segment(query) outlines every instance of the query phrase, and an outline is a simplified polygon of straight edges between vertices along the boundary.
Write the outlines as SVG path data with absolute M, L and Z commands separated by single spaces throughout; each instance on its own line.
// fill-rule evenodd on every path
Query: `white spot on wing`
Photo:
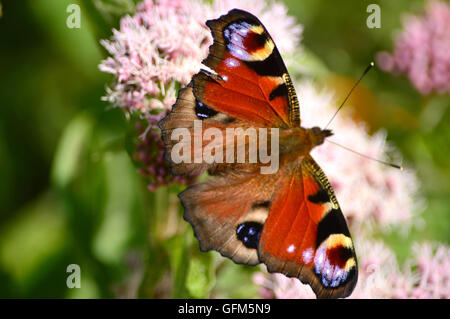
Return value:
M 305 249 L 302 254 L 303 261 L 306 265 L 307 264 L 312 260 L 313 254 L 313 249 L 311 248 L 307 248 L 309 249 Z
M 252 60 L 251 55 L 246 52 L 239 47 L 233 44 L 228 44 L 227 46 L 231 54 L 235 57 L 242 60 L 247 61 Z
M 230 68 L 233 68 L 238 66 L 240 65 L 239 61 L 233 58 L 228 58 L 225 60 L 225 64 Z
M 288 254 L 289 253 L 293 253 L 294 252 L 296 248 L 295 245 L 291 244 L 287 249 Z

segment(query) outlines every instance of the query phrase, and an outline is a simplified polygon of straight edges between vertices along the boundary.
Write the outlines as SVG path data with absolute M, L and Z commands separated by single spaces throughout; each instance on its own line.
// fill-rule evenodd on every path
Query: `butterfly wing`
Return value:
M 279 272 L 291 277 L 296 277 L 305 283 L 310 284 L 316 295 L 320 298 L 335 298 L 346 297 L 352 292 L 357 280 L 357 262 L 352 240 L 344 217 L 341 211 L 333 191 L 324 173 L 311 156 L 306 156 L 301 163 L 292 169 L 288 183 L 283 184 L 273 200 L 271 208 L 261 234 L 258 250 L 260 261 L 265 263 L 270 272 Z
M 275 174 L 261 175 L 258 165 L 243 164 L 207 163 L 196 157 L 194 140 L 204 134 L 205 128 L 216 128 L 225 136 L 226 128 L 275 127 L 282 129 L 300 126 L 299 107 L 295 92 L 279 52 L 266 30 L 255 16 L 240 10 L 232 10 L 225 16 L 206 22 L 213 32 L 214 42 L 204 63 L 211 71 L 203 70 L 195 76 L 187 88 L 180 91 L 177 101 L 168 117 L 160 122 L 166 149 L 166 157 L 171 161 L 174 174 L 186 174 L 208 170 L 212 176 L 205 182 L 191 186 L 179 195 L 185 209 L 184 218 L 191 223 L 202 250 L 216 250 L 238 263 L 254 265 L 264 261 L 269 271 L 280 272 L 310 284 L 318 297 L 344 297 L 350 294 L 356 282 L 357 274 L 356 258 L 348 229 L 332 190 L 323 172 L 309 155 L 291 162 L 280 154 L 280 169 Z M 172 139 L 174 130 L 187 129 L 193 138 L 184 142 L 192 159 L 191 163 L 175 163 L 170 155 L 178 143 Z M 202 129 L 195 131 L 196 119 L 201 121 Z M 200 143 L 200 155 L 206 145 Z
M 310 284 L 318 298 L 335 298 L 346 297 L 352 292 L 357 280 L 357 262 L 352 240 L 344 217 L 337 202 L 332 189 L 321 169 L 309 155 L 299 163 L 292 163 L 282 166 L 277 174 L 263 175 L 252 172 L 245 174 L 230 174 L 214 177 L 206 182 L 192 186 L 179 195 L 185 210 L 184 218 L 191 223 L 202 251 L 216 250 L 237 263 L 253 265 L 263 262 L 270 272 L 279 272 L 291 277 L 299 278 L 303 283 Z
M 208 57 L 202 62 L 214 72 L 203 71 L 193 77 L 194 94 L 200 102 L 215 110 L 236 118 L 262 126 L 277 127 L 297 126 L 300 124 L 298 103 L 293 86 L 283 61 L 272 39 L 263 25 L 255 16 L 242 10 L 235 9 L 216 20 L 210 20 L 206 23 L 211 29 L 214 41 L 210 49 Z
M 214 176 L 205 182 L 191 186 L 179 195 L 184 207 L 184 218 L 192 225 L 195 235 L 199 241 L 201 251 L 215 250 L 237 263 L 252 265 L 260 264 L 257 248 L 263 225 L 268 215 L 272 195 L 281 180 L 282 174 L 264 175 L 250 172 L 245 174 L 237 174 L 233 173 L 222 176 Z

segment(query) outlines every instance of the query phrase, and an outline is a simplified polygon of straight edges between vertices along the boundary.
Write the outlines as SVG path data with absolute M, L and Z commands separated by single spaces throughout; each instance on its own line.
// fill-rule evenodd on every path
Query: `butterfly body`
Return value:
M 320 145 L 324 142 L 325 138 L 332 135 L 331 131 L 327 130 L 322 130 L 317 127 L 315 127 L 308 129 L 301 127 L 298 128 L 286 129 L 282 132 L 280 134 L 281 145 L 288 147 L 287 151 L 292 152 L 297 152 L 304 156 L 310 153 L 313 148 Z
M 235 9 L 218 19 L 206 22 L 213 34 L 214 42 L 204 63 L 210 69 L 200 71 L 186 88 L 181 90 L 170 114 L 160 122 L 166 149 L 166 157 L 170 162 L 174 174 L 187 174 L 207 172 L 211 176 L 206 181 L 191 186 L 179 195 L 185 210 L 184 217 L 192 225 L 202 251 L 216 250 L 237 263 L 252 265 L 264 263 L 270 272 L 279 272 L 309 284 L 319 298 L 334 298 L 348 296 L 354 288 L 357 278 L 357 262 L 352 240 L 333 190 L 324 173 L 310 155 L 311 149 L 322 144 L 332 131 L 301 127 L 299 102 L 283 61 L 273 41 L 260 21 L 249 13 Z M 278 167 L 268 173 L 261 170 L 269 165 L 262 155 L 251 162 L 252 147 L 261 154 L 276 155 Z M 172 154 L 181 147 L 177 143 L 183 143 L 185 158 L 192 160 L 181 162 L 173 159 Z M 182 141 L 174 138 L 174 131 L 183 128 L 193 137 Z M 217 149 L 211 152 L 211 144 L 229 146 L 234 151 L 217 155 Z M 199 156 L 208 152 L 215 155 L 216 161 L 208 161 Z M 236 134 L 228 140 L 230 129 Z M 215 140 L 207 131 L 213 129 Z M 235 145 L 238 140 L 244 141 L 241 145 Z M 251 132 L 256 136 L 252 143 Z M 241 155 L 247 161 L 239 161 Z

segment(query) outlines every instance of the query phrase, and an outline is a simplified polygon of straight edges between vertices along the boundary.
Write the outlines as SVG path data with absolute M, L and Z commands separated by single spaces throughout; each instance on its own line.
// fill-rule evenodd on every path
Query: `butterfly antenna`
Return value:
M 332 117 L 328 123 L 325 127 L 326 130 L 330 124 L 336 116 L 337 114 L 344 105 L 345 103 L 348 99 L 353 91 L 361 81 L 363 78 L 374 65 L 374 62 L 371 62 L 366 68 L 363 73 L 359 79 L 354 85 L 349 92 L 339 107 Z
M 336 145 L 344 149 L 363 157 L 380 163 L 397 169 L 402 170 L 404 170 L 403 169 L 402 165 L 391 163 L 378 159 L 371 157 L 353 150 L 340 144 L 339 144 L 328 139 L 326 139 L 326 141 Z

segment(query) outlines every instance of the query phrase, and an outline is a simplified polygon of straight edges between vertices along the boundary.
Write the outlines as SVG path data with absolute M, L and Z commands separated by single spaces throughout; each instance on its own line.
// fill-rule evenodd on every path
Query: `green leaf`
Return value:
M 165 246 L 168 252 L 170 261 L 170 266 L 172 274 L 173 282 L 172 298 L 186 298 L 186 286 L 185 286 L 187 275 L 189 268 L 189 262 L 187 244 L 182 235 L 176 235 L 171 238 L 165 242 Z
M 126 153 L 122 151 L 121 153 L 106 153 L 103 157 L 103 163 L 105 171 L 105 205 L 103 218 L 98 230 L 93 239 L 93 250 L 96 256 L 104 262 L 111 263 L 120 263 L 127 249 L 133 234 L 133 230 L 131 226 L 131 213 L 136 201 L 136 193 L 139 185 L 136 182 L 135 170 L 131 162 Z
M 198 251 L 198 245 L 194 244 L 195 248 L 198 254 L 192 257 L 191 258 L 188 274 L 187 273 L 186 286 L 187 290 L 190 296 L 194 298 L 208 298 L 211 290 L 215 283 L 215 271 L 214 262 L 213 258 L 212 253 L 204 253 Z
M 214 295 L 218 298 L 235 298 L 240 299 L 253 298 L 258 295 L 258 288 L 253 281 L 253 274 L 261 269 L 259 267 L 240 265 L 236 264 L 230 260 L 217 255 L 218 262 L 220 262 L 220 266 L 218 266 L 217 277 L 217 282 L 214 288 Z
M 26 288 L 38 273 L 41 266 L 51 257 L 60 252 L 63 248 L 67 240 L 67 231 L 66 224 L 61 203 L 55 199 L 54 194 L 47 193 L 40 197 L 34 202 L 28 205 L 21 211 L 17 211 L 14 218 L 8 223 L 3 225 L 0 230 L 0 267 L 14 279 L 20 288 Z
M 51 179 L 54 185 L 60 188 L 66 187 L 75 177 L 80 168 L 82 155 L 88 148 L 93 128 L 93 120 L 87 113 L 82 113 L 75 117 L 66 127 L 59 142 L 54 159 L 51 172 Z

